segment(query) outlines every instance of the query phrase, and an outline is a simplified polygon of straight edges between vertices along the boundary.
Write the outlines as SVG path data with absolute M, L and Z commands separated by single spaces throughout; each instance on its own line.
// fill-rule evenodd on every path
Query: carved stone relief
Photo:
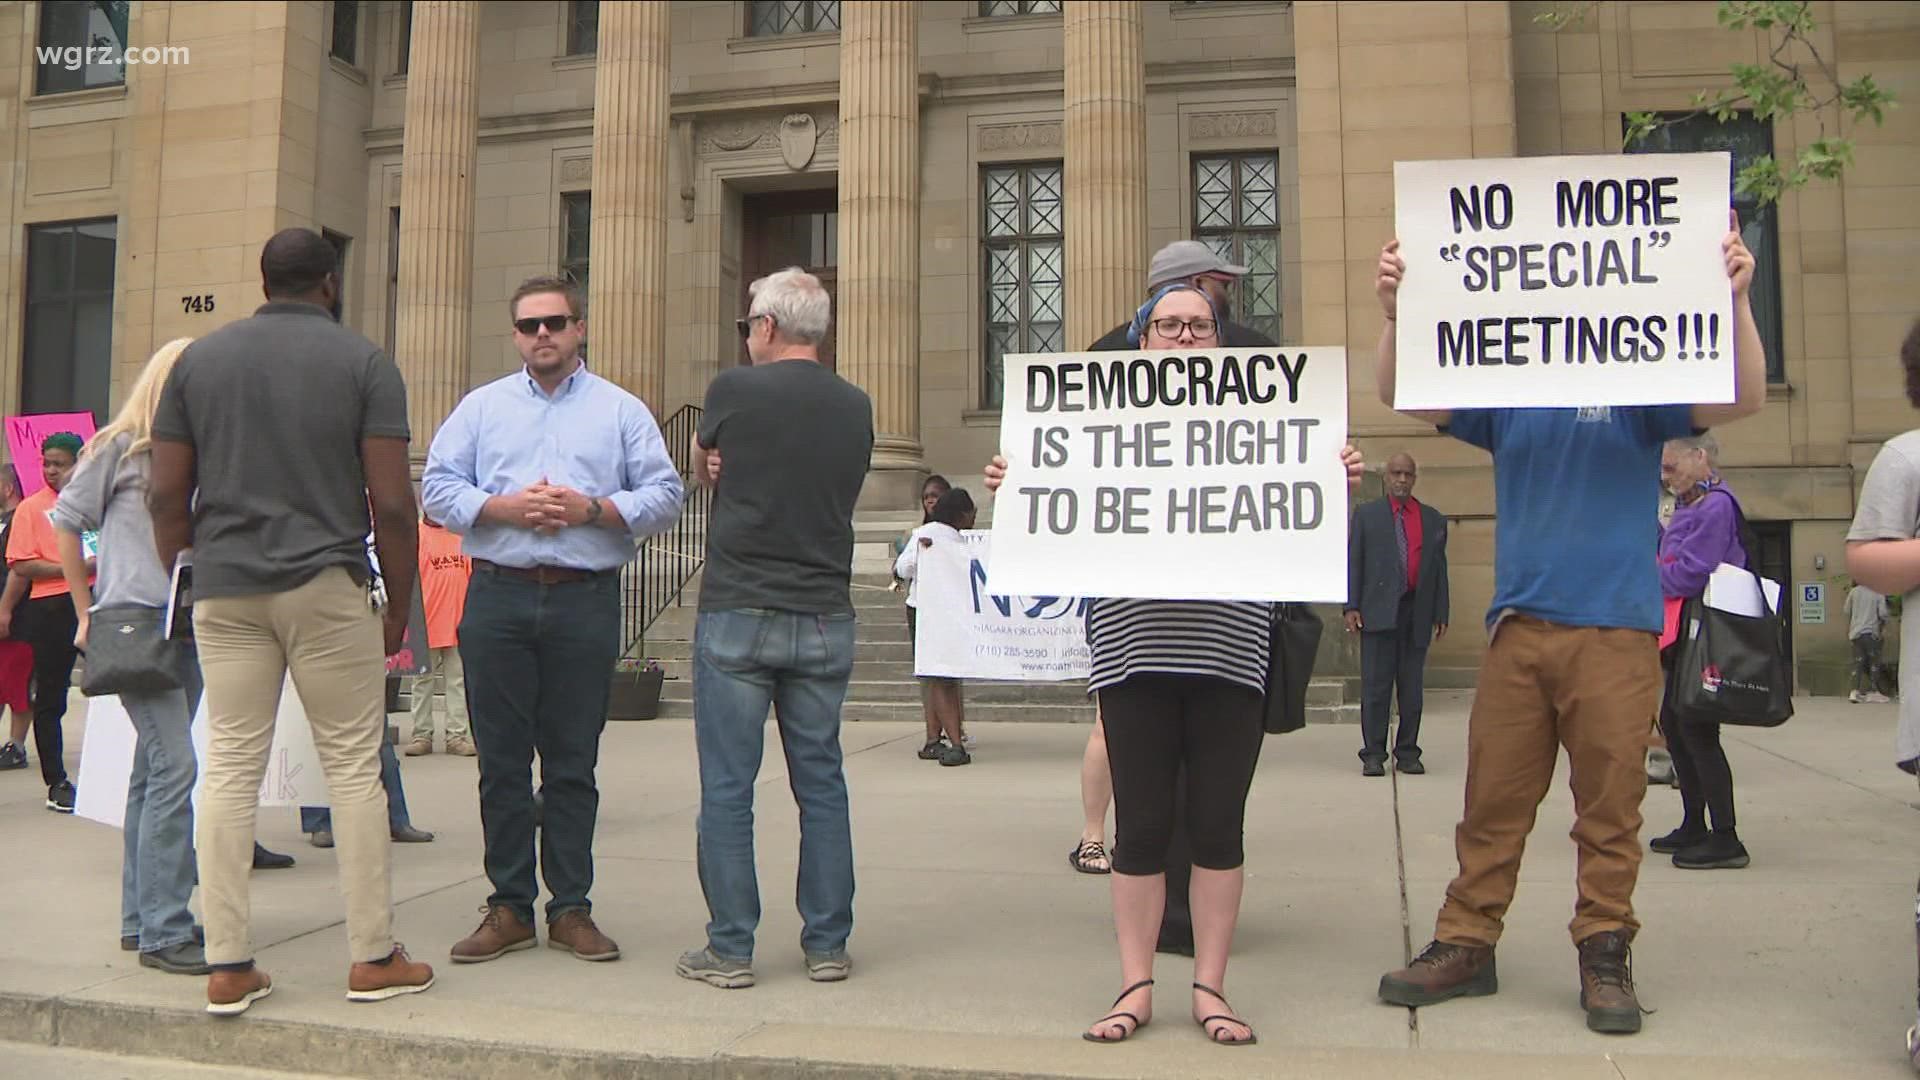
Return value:
M 1273 136 L 1278 132 L 1275 112 L 1264 110 L 1253 112 L 1198 113 L 1191 116 L 1189 124 L 1189 136 L 1195 139 L 1218 139 Z
M 977 148 L 982 151 L 993 151 L 1035 148 L 1049 148 L 1062 146 L 1063 140 L 1062 124 L 1056 121 L 985 125 L 977 131 Z

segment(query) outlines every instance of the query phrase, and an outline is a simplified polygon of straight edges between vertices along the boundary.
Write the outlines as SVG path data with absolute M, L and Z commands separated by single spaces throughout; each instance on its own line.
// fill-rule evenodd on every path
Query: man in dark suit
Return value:
M 1154 254 L 1149 265 L 1147 299 L 1168 285 L 1186 284 L 1206 294 L 1222 320 L 1218 333 L 1224 348 L 1272 347 L 1278 344 L 1260 332 L 1230 321 L 1232 289 L 1248 269 L 1228 262 L 1209 246 L 1196 240 L 1171 242 Z M 1168 857 L 1166 905 L 1156 951 L 1192 956 L 1194 947 L 1188 894 L 1191 877 L 1191 853 L 1184 817 L 1186 776 L 1179 777 Z M 1130 320 L 1108 332 L 1090 346 L 1089 351 L 1126 351 L 1135 348 L 1127 339 Z M 1097 755 L 1100 761 L 1091 774 L 1106 778 L 1104 731 L 1097 728 L 1085 751 L 1089 760 Z M 1104 797 L 1093 795 L 1103 805 L 1111 801 L 1110 782 Z
M 1349 541 L 1349 590 L 1345 618 L 1347 632 L 1362 634 L 1362 775 L 1384 776 L 1390 709 L 1397 686 L 1400 720 L 1393 752 L 1400 773 L 1424 774 L 1418 739 L 1423 699 L 1424 669 L 1429 645 L 1446 632 L 1449 608 L 1449 583 L 1446 557 L 1447 521 L 1444 515 L 1412 498 L 1418 469 L 1410 455 L 1399 452 L 1387 462 L 1387 497 L 1355 509 Z

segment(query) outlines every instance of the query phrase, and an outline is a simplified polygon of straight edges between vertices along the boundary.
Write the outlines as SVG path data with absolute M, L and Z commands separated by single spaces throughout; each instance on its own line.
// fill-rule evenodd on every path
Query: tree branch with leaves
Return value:
M 1893 96 L 1875 83 L 1870 73 L 1846 83 L 1813 41 L 1816 25 L 1810 0 L 1719 0 L 1717 22 L 1726 30 L 1760 30 L 1772 44 L 1765 63 L 1731 65 L 1734 88 L 1696 93 L 1691 111 L 1681 113 L 1629 112 L 1622 146 L 1632 147 L 1657 131 L 1704 115 L 1724 124 L 1739 113 L 1750 111 L 1758 121 L 1772 121 L 1809 113 L 1817 124 L 1818 136 L 1800 148 L 1791 164 L 1784 166 L 1770 154 L 1754 158 L 1741 168 L 1735 180 L 1735 192 L 1767 204 L 1815 179 L 1837 180 L 1853 162 L 1853 140 L 1842 134 L 1843 122 L 1883 124 L 1886 110 L 1897 106 Z M 1534 22 L 1559 30 L 1583 23 L 1599 4 L 1584 2 L 1537 15 Z

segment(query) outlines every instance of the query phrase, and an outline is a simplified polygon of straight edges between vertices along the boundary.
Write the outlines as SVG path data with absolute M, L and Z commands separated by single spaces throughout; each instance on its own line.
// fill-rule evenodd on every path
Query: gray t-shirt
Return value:
M 1889 613 L 1889 607 L 1884 597 L 1864 586 L 1855 585 L 1848 593 L 1843 606 L 1849 618 L 1849 639 L 1858 639 L 1864 636 L 1881 636 L 1883 624 Z
M 699 605 L 702 610 L 762 609 L 813 614 L 851 613 L 850 584 L 854 537 L 852 514 L 869 466 L 874 437 L 871 401 L 867 394 L 816 363 L 801 359 L 725 370 L 710 383 L 698 439 L 702 447 L 722 453 L 722 474 L 710 515 L 707 559 Z
M 191 443 L 197 455 L 198 500 L 193 522 L 194 586 L 197 598 L 288 592 L 331 567 L 342 566 L 362 582 L 369 575 L 365 541 L 372 527 L 359 444 L 365 437 L 409 438 L 405 388 L 397 367 L 378 347 L 311 304 L 275 302 L 194 342 L 182 355 L 165 388 L 154 423 L 155 440 Z
M 1868 471 L 1847 541 L 1910 540 L 1920 535 L 1920 429 L 1889 439 Z M 1920 692 L 1909 692 L 1903 679 L 1896 762 L 1910 770 L 1920 756 Z M 1920 672 L 1920 589 L 1907 593 L 1902 613 L 1900 669 L 1904 672 Z
M 167 605 L 171 574 L 159 562 L 148 498 L 151 454 L 126 455 L 134 436 L 122 432 L 108 443 L 91 445 L 82 456 L 51 511 L 55 527 L 74 534 L 99 532 L 97 573 L 92 592 L 95 605 L 139 605 L 159 608 Z

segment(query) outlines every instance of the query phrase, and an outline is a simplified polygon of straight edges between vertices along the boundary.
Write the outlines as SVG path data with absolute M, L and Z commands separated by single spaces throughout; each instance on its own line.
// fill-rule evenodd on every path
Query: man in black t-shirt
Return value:
M 702 789 L 698 828 L 698 873 L 710 910 L 706 945 L 680 957 L 678 974 L 727 989 L 753 985 L 752 955 L 760 907 L 753 848 L 753 798 L 769 708 L 774 707 L 800 817 L 798 905 L 804 924 L 801 942 L 811 980 L 829 983 L 847 978 L 854 884 L 848 803 L 839 736 L 840 716 L 854 659 L 854 615 L 850 595 L 854 510 L 875 442 L 869 396 L 818 363 L 830 319 L 830 299 L 818 279 L 794 267 L 754 282 L 749 316 L 738 323 L 754 365 L 724 372 L 709 385 L 703 419 L 693 450 L 695 475 L 715 489 L 695 643 L 695 723 Z

